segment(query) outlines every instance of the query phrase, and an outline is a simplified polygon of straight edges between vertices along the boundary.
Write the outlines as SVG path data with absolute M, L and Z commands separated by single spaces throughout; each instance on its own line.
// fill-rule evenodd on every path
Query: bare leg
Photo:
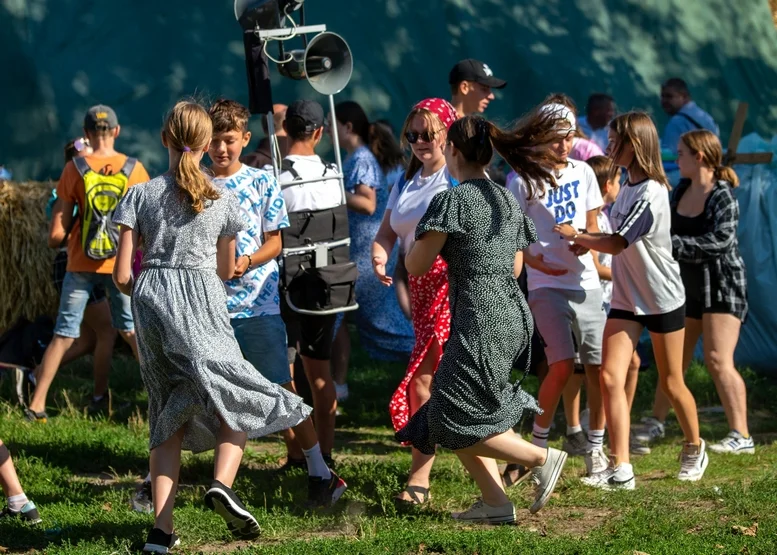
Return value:
M 687 371 L 693 358 L 693 354 L 698 340 L 702 333 L 703 329 L 702 321 L 690 318 L 685 318 L 685 333 L 682 360 L 683 372 Z M 658 385 L 656 391 L 653 412 L 653 416 L 660 422 L 665 422 L 671 407 L 670 401 Z
M 231 488 L 237 473 L 244 451 L 247 439 L 247 433 L 231 430 L 222 420 L 217 439 L 217 443 L 214 455 L 214 479 Z
M 330 360 L 317 360 L 306 356 L 302 356 L 303 365 L 310 385 L 313 398 L 314 416 L 316 430 L 322 453 L 327 456 L 331 456 L 334 442 L 335 424 L 337 405 L 335 388 L 330 369 Z M 294 431 L 298 434 L 299 430 Z
M 184 432 L 183 426 L 175 434 L 162 444 L 151 450 L 150 459 L 150 468 L 155 518 L 154 527 L 160 529 L 168 535 L 174 531 L 173 523 L 173 511 L 180 470 L 181 448 Z
M 535 424 L 543 428 L 548 428 L 550 427 L 563 392 L 568 381 L 574 370 L 573 359 L 568 359 L 556 362 L 550 365 L 548 374 L 540 387 L 538 397 L 539 405 L 543 409 L 544 413 L 535 417 Z
M 626 393 L 629 412 L 631 413 L 638 383 L 638 378 L 641 361 L 639 356 L 635 349 L 630 363 L 626 380 Z
M 118 331 L 122 338 L 130 347 L 136 360 L 139 360 L 138 350 L 136 336 L 134 331 Z
M 563 391 L 563 404 L 566 422 L 567 427 L 575 427 L 580 426 L 580 421 L 579 417 L 581 404 L 581 389 L 585 376 L 573 373 L 570 377 Z
M 695 400 L 684 382 L 682 365 L 683 361 L 684 329 L 666 334 L 650 333 L 659 376 L 659 383 L 672 404 L 679 423 L 684 433 L 686 442 L 696 445 L 700 445 L 698 417 Z
M 496 461 L 490 458 L 484 458 L 467 453 L 466 450 L 459 450 L 456 454 L 480 489 L 483 501 L 490 506 L 502 506 L 511 500 L 506 496 Z
M 409 385 L 409 392 L 410 416 L 414 415 L 420 407 L 427 402 L 431 394 L 430 390 L 435 370 L 439 359 L 440 347 L 436 339 L 433 339 L 425 357 L 416 371 Z M 408 485 L 428 488 L 430 483 L 430 473 L 435 457 L 434 455 L 425 455 L 413 447 L 411 468 L 408 479 Z M 413 500 L 406 492 L 402 492 L 398 498 L 408 501 Z
M 93 352 L 96 344 L 96 337 L 93 329 L 89 327 L 86 323 L 82 323 L 80 330 L 80 337 L 76 339 L 70 347 L 65 353 L 60 364 L 63 366 L 68 364 L 73 361 Z M 110 319 L 109 324 L 110 327 Z
M 84 327 L 89 328 L 91 334 L 95 339 L 93 362 L 94 388 L 93 393 L 94 397 L 100 397 L 107 392 L 112 359 L 117 333 L 112 326 L 110 309 L 107 301 L 86 306 L 84 317 Z
M 290 458 L 300 460 L 305 457 L 297 440 L 294 427 L 282 431 L 282 436 L 287 449 L 287 456 Z M 290 374 L 292 377 L 292 381 L 281 386 L 294 393 L 297 393 L 293 380 L 294 372 L 294 366 L 293 362 L 290 366 Z
M 342 322 L 334 338 L 332 349 L 331 370 L 335 383 L 342 385 L 346 383 L 348 369 L 351 349 L 350 338 L 347 327 L 347 319 Z
M 589 422 L 589 430 L 604 430 L 606 422 L 602 399 L 600 383 L 601 365 L 585 365 L 588 406 L 590 411 Z
M 524 440 L 511 429 L 500 434 L 488 437 L 470 447 L 455 452 L 456 454 L 463 453 L 479 457 L 496 460 L 503 460 L 514 463 L 518 463 L 530 468 L 544 464 L 548 449 L 536 446 Z
M 734 365 L 734 351 L 738 342 L 741 323 L 739 319 L 729 314 L 703 314 L 705 360 L 709 371 L 715 383 L 717 391 L 726 413 L 729 428 L 738 432 L 745 437 L 749 437 L 749 433 L 747 421 L 747 410 L 746 387 L 744 381 Z
M 629 441 L 630 417 L 626 395 L 625 384 L 628 366 L 642 330 L 642 326 L 638 323 L 632 321 L 615 319 L 608 319 L 605 328 L 603 336 L 603 363 L 600 376 L 602 399 L 609 431 L 611 455 L 615 457 L 615 464 L 629 463 Z
M 6 498 L 23 494 L 23 490 L 18 478 L 8 447 L 0 441 L 0 485 Z
M 44 353 L 37 382 L 29 407 L 33 412 L 41 412 L 45 411 L 46 400 L 48 391 L 58 370 L 65 353 L 74 342 L 73 338 L 66 337 L 55 334 Z

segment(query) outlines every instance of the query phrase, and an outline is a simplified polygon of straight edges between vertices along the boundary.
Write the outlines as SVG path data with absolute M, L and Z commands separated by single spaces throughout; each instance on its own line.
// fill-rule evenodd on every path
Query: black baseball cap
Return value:
M 470 81 L 485 85 L 495 89 L 503 89 L 507 84 L 507 82 L 494 76 L 492 71 L 487 64 L 475 59 L 466 59 L 457 63 L 450 72 L 449 77 L 449 84 L 456 85 L 464 81 Z
M 287 126 L 295 130 L 304 131 L 308 133 L 316 130 L 324 125 L 324 111 L 322 107 L 318 102 L 311 100 L 297 100 L 287 108 L 285 121 Z
M 112 129 L 116 128 L 119 124 L 118 119 L 114 110 L 108 106 L 104 105 L 94 105 L 87 112 L 84 119 L 84 128 L 91 131 L 95 130 L 99 126 L 107 126 L 107 128 Z

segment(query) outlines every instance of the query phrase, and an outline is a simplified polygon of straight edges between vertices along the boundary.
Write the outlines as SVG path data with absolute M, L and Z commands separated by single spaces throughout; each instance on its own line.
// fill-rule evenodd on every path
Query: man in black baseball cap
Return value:
M 318 129 L 323 127 L 325 118 L 322 106 L 317 102 L 310 100 L 298 100 L 291 104 L 288 108 L 286 113 L 285 126 L 289 134 L 295 133 L 295 135 L 300 133 L 311 134 Z
M 451 103 L 457 111 L 460 117 L 471 114 L 483 113 L 494 98 L 492 89 L 502 89 L 507 85 L 506 81 L 494 77 L 493 72 L 486 63 L 474 59 L 466 59 L 457 63 L 450 72 L 449 76 L 452 98 Z
M 114 110 L 108 106 L 104 105 L 94 105 L 87 112 L 84 119 L 84 130 L 88 132 L 100 130 L 111 130 L 119 127 L 118 119 Z

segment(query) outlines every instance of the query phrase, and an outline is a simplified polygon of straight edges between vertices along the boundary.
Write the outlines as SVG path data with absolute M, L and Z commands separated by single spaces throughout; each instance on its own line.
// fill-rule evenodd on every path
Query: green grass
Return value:
M 264 536 L 254 543 L 233 542 L 220 518 L 206 510 L 201 500 L 212 473 L 212 454 L 184 455 L 175 515 L 182 553 L 219 552 L 298 554 L 411 554 L 420 553 L 507 554 L 519 553 L 566 554 L 702 554 L 777 554 L 777 480 L 777 445 L 773 445 L 774 416 L 777 411 L 777 385 L 746 371 L 751 407 L 751 425 L 758 444 L 756 456 L 728 457 L 713 455 L 703 482 L 684 485 L 675 479 L 681 434 L 676 422 L 670 420 L 667 437 L 650 456 L 634 459 L 639 485 L 634 492 L 603 493 L 586 488 L 578 481 L 583 472 L 582 459 L 572 459 L 550 503 L 539 515 L 529 515 L 530 489 L 522 485 L 508 492 L 519 509 L 517 526 L 492 527 L 460 525 L 450 520 L 449 511 L 465 508 L 477 497 L 477 490 L 455 457 L 446 450 L 439 455 L 432 474 L 432 502 L 423 511 L 398 515 L 391 498 L 403 486 L 410 463 L 410 453 L 394 441 L 386 407 L 391 393 L 405 371 L 402 365 L 374 363 L 356 354 L 350 378 L 351 399 L 342 405 L 344 415 L 338 419 L 336 461 L 350 489 L 334 509 L 307 513 L 302 506 L 307 489 L 304 471 L 280 477 L 272 472 L 285 453 L 279 435 L 250 443 L 235 488 L 259 518 Z M 55 383 L 49 424 L 26 424 L 16 406 L 0 403 L 0 437 L 9 444 L 27 494 L 40 506 L 44 524 L 33 528 L 16 521 L 0 522 L 0 552 L 71 554 L 122 554 L 138 552 L 152 523 L 152 517 L 131 512 L 128 499 L 147 468 L 146 398 L 134 361 L 118 357 L 112 378 L 113 406 L 122 407 L 111 419 L 89 420 L 83 412 L 90 391 L 89 360 L 63 368 Z M 701 407 L 718 404 L 713 384 L 701 366 L 693 366 L 687 380 Z M 708 440 L 721 438 L 727 431 L 722 413 L 702 412 L 702 434 Z M 639 412 L 649 408 L 655 383 L 654 371 L 641 374 L 637 403 Z M 749 527 L 759 523 L 755 536 L 735 533 L 734 526 Z M 536 393 L 537 381 L 529 378 L 525 388 Z M 5 399 L 11 398 L 6 384 L 0 388 Z M 557 419 L 558 430 L 563 430 L 563 418 Z

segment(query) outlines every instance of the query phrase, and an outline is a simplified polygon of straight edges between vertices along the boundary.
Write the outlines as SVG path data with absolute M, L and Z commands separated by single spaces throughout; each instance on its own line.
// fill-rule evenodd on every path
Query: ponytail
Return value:
M 368 147 L 376 158 L 383 171 L 387 172 L 404 163 L 404 157 L 399 144 L 391 132 L 385 125 L 375 122 L 369 124 L 368 139 Z
M 195 213 L 201 213 L 204 209 L 206 200 L 215 200 L 220 198 L 220 193 L 214 186 L 209 178 L 200 167 L 193 152 L 204 150 L 212 135 L 212 125 L 210 117 L 203 107 L 195 102 L 180 101 L 173 108 L 168 115 L 165 122 L 163 132 L 168 147 L 181 152 L 180 161 L 174 172 L 174 179 L 183 196 L 187 199 Z
M 529 198 L 544 190 L 540 183 L 548 182 L 555 185 L 552 168 L 561 162 L 560 158 L 551 150 L 550 145 L 558 140 L 558 115 L 552 112 L 544 112 L 536 109 L 523 118 L 510 130 L 503 130 L 479 116 L 467 116 L 454 122 L 448 132 L 448 139 L 461 153 L 466 161 L 481 167 L 487 167 L 492 158 L 495 149 L 526 184 Z
M 739 186 L 739 179 L 735 171 L 731 167 L 727 166 L 717 166 L 714 171 L 714 176 L 716 180 L 721 180 L 729 183 L 732 188 L 735 188 Z

